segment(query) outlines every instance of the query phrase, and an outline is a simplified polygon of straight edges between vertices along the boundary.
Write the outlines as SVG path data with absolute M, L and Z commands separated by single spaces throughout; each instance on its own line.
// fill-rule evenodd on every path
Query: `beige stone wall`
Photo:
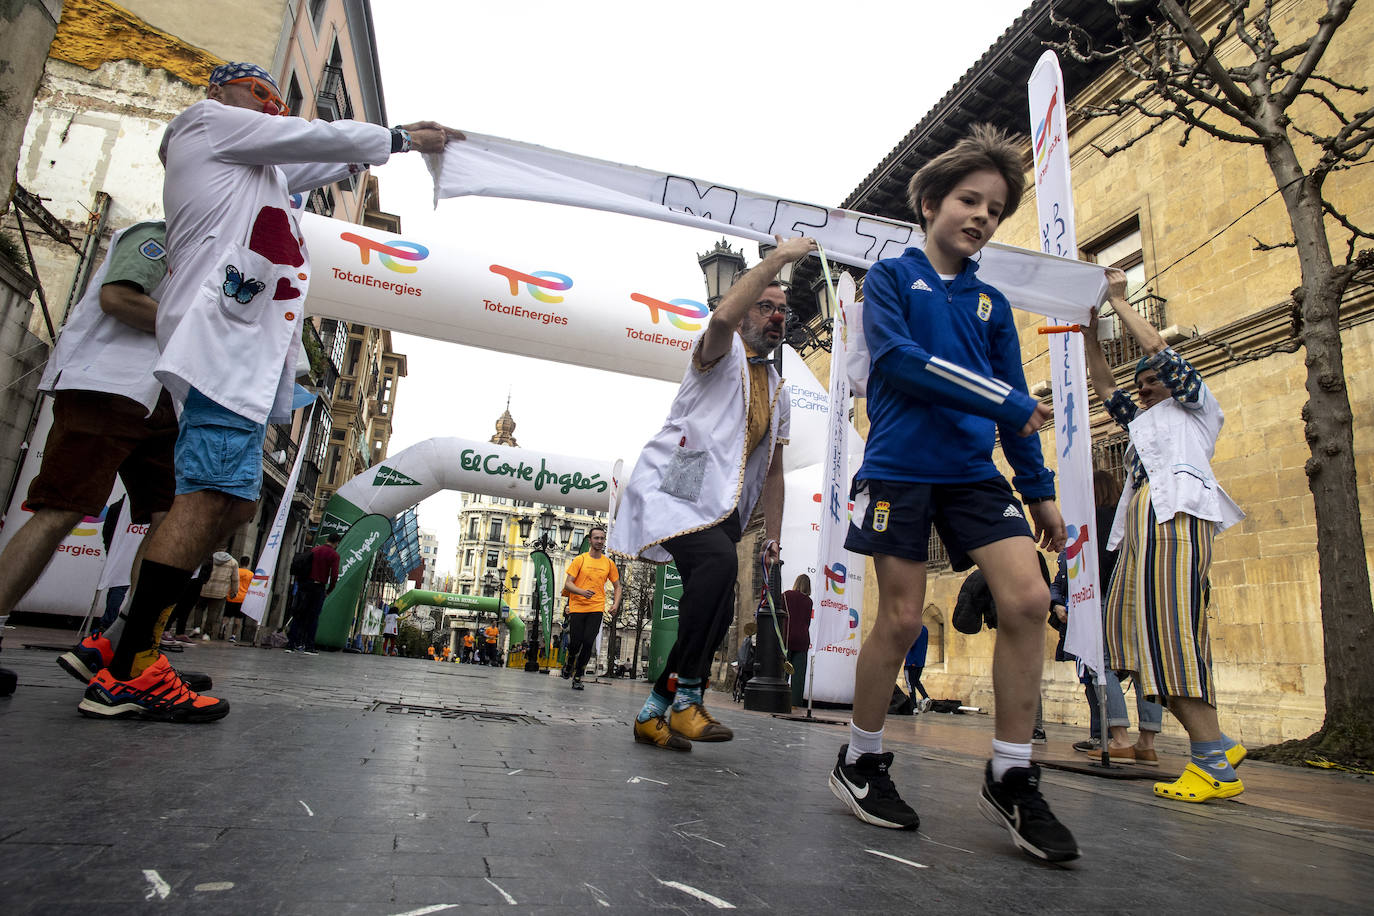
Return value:
M 1211 612 L 1215 671 L 1222 725 L 1229 733 L 1258 744 L 1303 736 L 1319 728 L 1324 712 L 1324 670 L 1313 506 L 1303 469 L 1308 453 L 1299 416 L 1306 399 L 1302 353 L 1279 353 L 1251 361 L 1232 361 L 1210 344 L 1195 340 L 1182 348 L 1200 366 L 1227 417 L 1214 465 L 1220 481 L 1249 517 L 1216 539 Z M 1108 146 L 1136 135 L 1146 126 L 1136 117 L 1113 122 L 1071 123 L 1070 143 L 1080 246 L 1107 234 L 1134 216 L 1140 220 L 1147 277 L 1165 271 L 1148 285 L 1167 300 L 1167 321 L 1208 334 L 1284 302 L 1300 278 L 1296 255 L 1288 249 L 1258 253 L 1250 235 L 1271 243 L 1292 237 L 1279 197 L 1260 203 L 1276 186 L 1258 148 L 1218 142 L 1197 134 L 1180 149 L 1181 129 L 1166 128 L 1110 160 L 1089 145 Z M 929 666 L 923 679 L 931 694 L 991 706 L 991 634 L 964 637 L 947 625 L 962 576 L 941 570 L 930 577 L 926 605 L 944 621 L 944 663 Z M 1356 316 L 1342 338 L 1354 420 L 1359 486 L 1367 546 L 1374 531 L 1374 382 L 1364 370 L 1374 358 L 1374 328 Z M 1374 38 L 1374 11 L 1358 5 L 1329 53 L 1325 72 L 1342 81 L 1369 82 L 1367 49 Z M 1054 632 L 1046 628 L 1045 710 L 1048 721 L 1086 724 L 1088 710 L 1071 665 L 1052 663 Z M 1327 184 L 1328 195 L 1360 224 L 1374 223 L 1374 166 L 1338 173 Z M 1027 378 L 1031 382 L 1051 375 L 1036 316 L 1018 313 Z M 1034 192 L 996 235 L 999 242 L 1037 247 Z M 1325 4 L 1292 0 L 1276 4 L 1284 29 L 1308 28 Z M 869 633 L 876 607 L 876 578 L 869 573 L 862 632 Z M 1070 102 L 1106 95 L 1107 78 Z M 1095 435 L 1113 431 L 1099 409 L 1094 416 Z M 1344 235 L 1332 231 L 1333 255 L 1344 258 Z M 856 427 L 868 430 L 860 401 Z M 1050 435 L 1043 440 L 1052 464 L 1055 452 Z M 1168 716 L 1165 731 L 1183 734 Z M 1348 307 L 1355 314 L 1368 303 L 1352 302 Z M 812 362 L 819 375 L 823 358 Z

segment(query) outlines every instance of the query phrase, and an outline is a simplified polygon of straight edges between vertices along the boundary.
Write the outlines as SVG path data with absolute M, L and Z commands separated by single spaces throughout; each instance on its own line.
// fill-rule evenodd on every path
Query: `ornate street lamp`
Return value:
M 722 238 L 711 251 L 698 255 L 699 265 L 705 276 L 708 308 L 713 311 L 738 274 L 745 269 L 745 260 L 742 253 L 731 248 L 726 239 Z
M 539 534 L 531 539 L 535 519 L 529 516 L 522 516 L 517 522 L 519 534 L 531 551 L 531 558 L 537 552 L 546 553 L 559 547 L 553 536 L 555 514 L 547 505 L 538 516 Z M 542 636 L 542 606 L 544 602 L 543 587 L 540 576 L 536 574 L 531 596 L 534 624 L 531 628 L 525 666 L 526 672 L 540 672 L 539 655 Z M 566 518 L 560 527 L 565 541 L 573 528 Z

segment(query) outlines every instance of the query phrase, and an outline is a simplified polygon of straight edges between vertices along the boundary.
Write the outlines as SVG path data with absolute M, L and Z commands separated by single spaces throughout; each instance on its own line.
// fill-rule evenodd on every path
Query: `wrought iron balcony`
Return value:
M 323 70 L 320 86 L 316 99 L 317 107 L 317 115 L 320 119 L 331 122 L 342 119 L 353 119 L 353 109 L 344 78 L 342 68 L 326 65 Z

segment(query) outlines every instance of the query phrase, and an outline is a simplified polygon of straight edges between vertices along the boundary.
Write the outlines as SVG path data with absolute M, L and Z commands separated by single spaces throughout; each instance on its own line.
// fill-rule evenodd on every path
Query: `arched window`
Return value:
M 924 610 L 922 620 L 928 631 L 928 644 L 926 660 L 926 667 L 944 663 L 945 659 L 944 642 L 944 616 L 940 608 L 934 604 L 928 604 Z

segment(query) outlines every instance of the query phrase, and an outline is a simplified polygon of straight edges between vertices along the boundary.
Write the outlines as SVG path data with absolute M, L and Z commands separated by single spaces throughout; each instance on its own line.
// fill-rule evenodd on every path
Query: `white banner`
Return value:
M 296 459 L 285 485 L 284 492 L 271 529 L 254 569 L 248 593 L 241 605 L 242 612 L 257 623 L 261 623 L 266 613 L 270 596 L 270 585 L 276 567 L 282 541 L 304 455 L 308 449 L 316 408 L 312 401 L 299 441 Z
M 1065 650 L 1099 673 L 1103 667 L 1102 626 L 1092 479 L 1092 446 L 1084 344 L 1081 333 L 1055 333 L 1048 335 L 1051 361 L 1060 505 L 1067 527 L 1067 549 L 1069 616 Z M 1039 59 L 1028 84 L 1035 182 L 1042 246 L 1046 252 L 1068 258 L 1077 258 L 1076 237 L 1062 77 L 1056 54 L 1047 50 Z M 1100 305 L 1104 297 L 1100 292 L 1092 305 Z
M 468 133 L 466 141 L 449 144 L 442 155 L 426 157 L 435 179 L 436 199 L 469 195 L 530 200 L 616 212 L 718 231 L 771 244 L 775 237 L 814 236 L 832 259 L 865 269 L 878 259 L 894 257 L 923 240 L 917 225 L 746 191 L 713 182 L 649 170 L 498 138 Z M 1100 269 L 1072 260 L 990 242 L 984 250 L 978 276 L 1003 292 L 1013 306 L 1068 322 L 1087 322 L 1088 310 L 1102 300 L 1106 287 Z
M 832 322 L 832 349 L 830 370 L 829 417 L 821 494 L 822 498 L 816 567 L 821 572 L 813 590 L 814 617 L 812 622 L 806 696 L 813 701 L 852 703 L 855 673 L 861 641 L 859 624 L 863 601 L 863 557 L 854 557 L 843 547 L 849 525 L 849 469 L 846 431 L 850 401 L 846 356 L 846 307 L 855 301 L 855 283 L 846 272 L 837 283 L 838 302 Z
M 105 562 L 102 534 L 103 510 L 100 515 L 83 518 L 59 545 L 51 560 L 30 590 L 15 604 L 14 611 L 85 616 L 91 609 Z M 25 458 L 0 534 L 1 550 L 33 514 L 23 504 L 29 488 L 40 467 L 48 434 L 52 425 L 52 398 L 43 397 L 37 423 L 30 441 L 32 446 Z

